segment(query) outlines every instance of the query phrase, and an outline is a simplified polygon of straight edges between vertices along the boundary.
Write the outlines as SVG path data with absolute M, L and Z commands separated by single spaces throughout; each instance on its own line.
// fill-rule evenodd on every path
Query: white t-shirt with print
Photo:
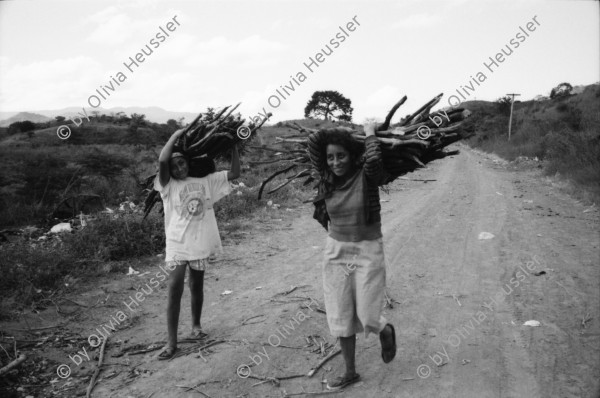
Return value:
M 166 239 L 166 254 L 165 261 L 180 260 L 194 260 L 203 259 L 222 252 L 222 245 L 213 208 L 213 204 L 231 192 L 231 187 L 227 177 L 227 171 L 219 171 L 202 178 L 189 177 L 183 180 L 171 178 L 165 187 L 161 187 L 158 174 L 154 182 L 154 189 L 160 192 L 163 202 Z

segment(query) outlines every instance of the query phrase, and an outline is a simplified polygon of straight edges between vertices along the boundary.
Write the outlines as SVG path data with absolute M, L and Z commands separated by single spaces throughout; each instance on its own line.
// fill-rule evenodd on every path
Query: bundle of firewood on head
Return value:
M 463 108 L 443 109 L 430 114 L 431 110 L 441 99 L 443 94 L 439 94 L 416 111 L 402 119 L 396 124 L 391 126 L 391 119 L 400 106 L 407 100 L 406 96 L 393 106 L 376 133 L 381 145 L 383 162 L 387 177 L 384 184 L 388 184 L 401 176 L 424 166 L 427 162 L 449 155 L 442 150 L 450 144 L 469 137 L 474 134 L 472 128 L 465 128 L 464 124 L 471 112 Z M 306 178 L 304 186 L 321 178 L 311 166 L 309 155 L 307 150 L 308 144 L 306 136 L 315 130 L 305 128 L 295 123 L 286 126 L 301 132 L 304 136 L 291 138 L 283 138 L 277 137 L 278 142 L 291 143 L 295 144 L 296 148 L 290 152 L 294 156 L 281 160 L 285 165 L 278 171 L 263 181 L 259 194 L 259 200 L 267 183 L 277 176 L 301 167 L 302 170 L 287 178 L 284 182 L 267 192 L 271 194 L 297 178 Z M 324 131 L 344 131 L 351 134 L 353 138 L 360 142 L 364 142 L 365 136 L 362 132 L 350 127 L 335 127 Z
M 180 152 L 187 158 L 189 165 L 189 177 L 203 177 L 215 171 L 215 159 L 228 153 L 236 144 L 249 141 L 256 135 L 256 131 L 266 122 L 271 115 L 270 113 L 257 124 L 251 123 L 247 126 L 239 114 L 232 115 L 241 103 L 233 107 L 228 106 L 215 114 L 199 114 L 185 129 L 183 133 L 175 143 L 172 152 Z M 161 200 L 158 192 L 153 189 L 153 185 L 156 174 L 148 177 L 142 185 L 148 193 L 145 200 L 144 218 L 149 214 L 155 204 Z

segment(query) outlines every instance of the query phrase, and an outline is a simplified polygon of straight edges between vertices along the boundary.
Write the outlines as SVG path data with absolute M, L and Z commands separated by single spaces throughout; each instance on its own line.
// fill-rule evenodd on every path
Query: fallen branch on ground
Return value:
M 11 362 L 7 365 L 1 368 L 0 369 L 0 376 L 1 376 L 7 373 L 11 370 L 19 366 L 26 360 L 26 356 L 22 353 L 20 356 Z
M 196 352 L 200 352 L 202 350 L 212 346 L 226 342 L 226 340 L 212 340 L 214 341 L 207 342 L 203 342 L 199 344 L 183 349 L 178 350 L 176 354 L 168 360 L 170 361 L 176 358 Z
M 332 394 L 336 394 L 345 391 L 342 389 L 338 390 L 332 391 L 326 391 L 306 392 L 290 393 L 284 392 L 283 398 L 302 395 L 307 396 L 319 395 Z
M 247 318 L 241 322 L 241 325 L 247 325 L 254 324 L 262 322 L 262 321 L 253 322 L 251 323 L 247 323 L 249 320 L 254 319 L 260 317 L 265 317 L 265 315 L 264 314 L 261 314 L 257 315 Z
M 337 355 L 341 353 L 341 349 L 337 349 L 324 358 L 314 367 L 306 374 L 306 377 L 312 377 L 324 364 Z
M 102 346 L 101 346 L 99 359 L 98 364 L 91 379 L 86 391 L 86 398 L 90 398 L 91 397 L 91 393 L 96 383 L 103 362 L 105 350 L 106 342 L 107 344 L 108 337 L 105 337 L 103 340 Z

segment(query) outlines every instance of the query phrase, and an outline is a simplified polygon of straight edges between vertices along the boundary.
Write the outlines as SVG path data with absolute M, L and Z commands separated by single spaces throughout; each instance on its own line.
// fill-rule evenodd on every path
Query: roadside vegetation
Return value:
M 71 278 L 83 275 L 87 277 L 113 272 L 126 273 L 132 259 L 163 253 L 165 245 L 163 217 L 158 206 L 143 220 L 143 203 L 146 193 L 142 188 L 145 179 L 156 172 L 158 155 L 165 141 L 179 124 L 161 125 L 147 123 L 133 134 L 127 124 L 96 122 L 73 129 L 71 138 L 64 140 L 58 139 L 55 126 L 38 128 L 33 134 L 14 132 L 0 142 L 0 154 L 4 166 L 0 171 L 0 239 L 7 238 L 0 245 L 0 266 L 3 276 L 0 280 L 0 319 L 8 307 L 14 312 L 16 302 L 21 309 L 31 306 L 57 289 L 63 288 Z M 260 139 L 253 139 L 242 152 L 242 176 L 233 183 L 234 191 L 215 205 L 216 216 L 224 239 L 235 236 L 238 229 L 264 219 L 280 220 L 291 216 L 289 210 L 296 208 L 312 196 L 312 185 L 303 186 L 299 183 L 293 183 L 259 201 L 258 191 L 263 180 L 280 166 L 269 162 L 281 154 L 266 152 L 256 148 L 275 141 L 275 137 L 293 134 L 292 130 L 279 124 L 261 130 Z M 52 212 L 63 199 L 80 194 L 100 195 L 105 210 L 94 215 L 67 220 L 54 218 Z M 74 231 L 57 234 L 47 233 L 51 227 L 63 221 L 69 221 Z M 217 169 L 229 169 L 229 164 L 226 159 L 217 159 Z M 307 125 L 317 127 L 325 122 L 312 120 Z
M 511 138 L 508 141 L 508 126 L 510 107 L 510 101 L 503 97 L 495 103 L 480 101 L 467 102 L 463 105 L 472 111 L 477 133 L 467 144 L 488 152 L 492 152 L 510 161 L 535 160 L 539 161 L 546 175 L 554 176 L 563 181 L 568 181 L 573 187 L 572 193 L 589 202 L 598 202 L 600 198 L 600 122 L 600 85 L 589 85 L 579 94 L 571 94 L 569 90 L 563 88 L 564 83 L 551 90 L 556 94 L 551 98 L 542 98 L 536 101 L 514 102 Z
M 17 122 L 7 128 L 0 128 L 0 153 L 3 163 L 0 174 L 0 268 L 3 276 L 0 280 L 0 318 L 6 315 L 6 307 L 18 312 L 66 285 L 71 278 L 116 272 L 126 273 L 132 259 L 163 253 L 165 245 L 163 220 L 159 205 L 143 220 L 144 181 L 156 171 L 158 155 L 163 144 L 182 123 L 172 119 L 163 125 L 146 121 L 144 115 L 121 115 L 99 115 L 72 129 L 71 137 L 63 141 L 56 136 L 56 128 L 66 121 L 61 117 L 46 123 Z M 495 103 L 480 101 L 467 102 L 463 105 L 472 111 L 477 133 L 467 144 L 499 155 L 510 161 L 536 158 L 546 174 L 567 179 L 574 184 L 585 199 L 597 202 L 600 197 L 600 113 L 600 87 L 593 84 L 577 95 L 571 94 L 568 86 L 560 85 L 553 92 L 553 98 L 514 103 L 512 138 L 507 140 L 510 101 L 501 99 Z M 246 143 L 242 151 L 242 176 L 234 182 L 235 190 L 216 204 L 215 211 L 223 239 L 230 239 L 248 227 L 264 220 L 280 220 L 291 217 L 292 211 L 313 195 L 312 183 L 304 187 L 298 180 L 271 195 L 266 194 L 258 201 L 258 191 L 263 180 L 282 166 L 271 161 L 284 154 L 260 150 L 261 145 L 272 145 L 277 138 L 297 134 L 283 123 L 261 128 L 257 137 Z M 82 194 L 99 196 L 104 210 L 91 216 L 59 219 L 52 216 L 56 206 L 66 198 Z M 296 121 L 307 128 L 333 127 L 332 122 L 310 118 Z M 51 227 L 63 221 L 69 221 L 74 231 L 57 234 L 47 233 Z M 229 165 L 226 159 L 217 159 L 217 169 L 227 169 Z M 351 107 L 348 103 L 347 113 L 340 115 L 345 124 L 351 117 Z M 286 175 L 281 175 L 268 186 L 275 187 Z

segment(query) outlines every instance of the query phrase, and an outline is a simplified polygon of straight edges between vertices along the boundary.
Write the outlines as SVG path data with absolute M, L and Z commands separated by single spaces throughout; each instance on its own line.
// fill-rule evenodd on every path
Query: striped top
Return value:
M 339 241 L 351 241 L 372 240 L 382 237 L 381 230 L 381 209 L 378 186 L 385 181 L 385 172 L 383 167 L 380 143 L 376 136 L 370 136 L 365 138 L 365 162 L 358 171 L 341 186 L 336 187 L 332 192 L 328 193 L 321 192 L 315 201 L 325 198 L 326 208 L 330 218 L 328 231 L 331 237 Z M 320 174 L 322 179 L 332 181 L 333 177 L 327 164 L 323 149 L 326 141 L 327 130 L 321 130 L 308 136 L 308 151 L 313 166 Z

